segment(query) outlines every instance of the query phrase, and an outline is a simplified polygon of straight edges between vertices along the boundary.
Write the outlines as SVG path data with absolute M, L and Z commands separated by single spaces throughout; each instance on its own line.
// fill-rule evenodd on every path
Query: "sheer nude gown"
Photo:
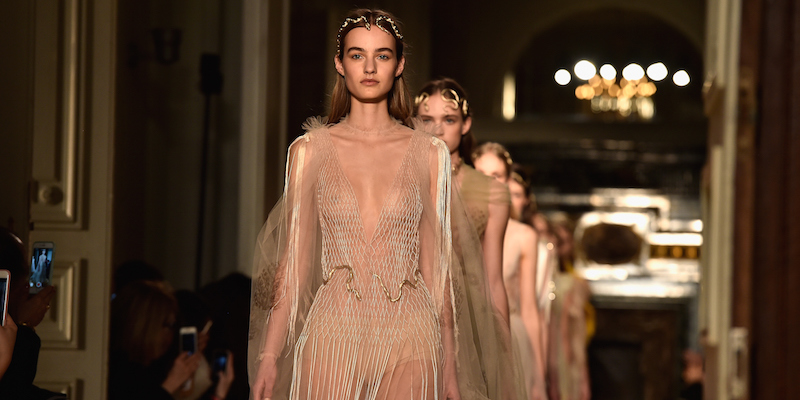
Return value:
M 589 301 L 590 291 L 586 281 L 568 272 L 556 272 L 554 278 L 555 286 L 550 329 L 549 378 L 551 397 L 561 400 L 587 400 L 588 378 L 587 374 L 586 331 L 585 304 Z
M 511 205 L 509 190 L 507 186 L 493 178 L 483 174 L 472 167 L 464 164 L 460 167 L 459 174 L 461 178 L 458 183 L 461 196 L 465 204 L 471 221 L 480 239 L 483 239 L 487 227 L 489 215 L 489 204 L 495 204 L 509 206 Z
M 519 347 L 523 337 L 519 335 L 519 326 L 525 332 L 519 317 L 519 280 L 512 278 L 513 283 L 507 279 L 506 259 L 504 258 L 503 273 L 509 303 L 510 331 L 504 331 L 503 327 L 498 327 L 496 334 L 504 336 L 509 346 L 501 350 L 505 353 L 491 353 L 487 355 L 481 355 L 481 361 L 490 374 L 492 367 L 497 367 L 503 376 L 495 377 L 495 381 L 506 389 L 496 396 L 500 398 L 517 398 L 524 399 L 528 398 L 528 390 L 530 383 L 526 373 L 526 365 L 534 360 L 525 360 Z M 462 165 L 455 179 L 458 190 L 467 212 L 473 228 L 482 242 L 488 223 L 490 205 L 511 206 L 510 195 L 508 186 L 482 173 L 467 165 Z M 480 257 L 480 253 L 476 251 L 459 251 L 460 254 L 466 253 L 465 257 Z M 519 267 L 517 262 L 517 269 L 510 275 L 518 277 Z M 525 356 L 533 351 L 525 351 Z M 523 338 L 527 339 L 527 333 Z M 529 349 L 530 344 L 526 342 Z M 504 248 L 504 257 L 506 252 Z
M 305 126 L 307 133 L 290 145 L 285 192 L 261 232 L 255 261 L 251 317 L 249 362 L 251 383 L 260 362 L 275 362 L 278 374 L 272 399 L 442 399 L 446 355 L 457 354 L 459 390 L 463 399 L 486 399 L 488 391 L 475 364 L 478 351 L 473 343 L 475 321 L 485 316 L 456 312 L 472 288 L 484 285 L 478 273 L 465 271 L 454 256 L 451 223 L 450 158 L 443 141 L 395 122 L 376 131 L 363 131 L 345 122 L 330 126 L 313 119 Z M 453 217 L 456 232 L 465 223 Z M 479 293 L 471 298 L 486 303 Z M 465 282 L 464 275 L 477 281 Z
M 543 354 L 537 354 L 522 316 L 521 293 L 521 268 L 523 253 L 523 246 L 530 244 L 523 238 L 528 238 L 531 234 L 525 232 L 532 230 L 529 226 L 515 220 L 510 220 L 506 233 L 503 256 L 503 275 L 508 297 L 512 343 L 514 354 L 520 364 L 525 385 L 527 399 L 546 399 L 546 385 L 543 379 L 544 375 L 537 363 L 537 358 L 543 359 Z M 539 326 L 542 330 L 546 329 L 541 321 L 541 314 L 537 313 L 540 320 Z M 535 281 L 525 283 L 535 290 Z M 536 263 L 538 268 L 538 251 Z M 540 304 L 536 304 L 537 309 Z

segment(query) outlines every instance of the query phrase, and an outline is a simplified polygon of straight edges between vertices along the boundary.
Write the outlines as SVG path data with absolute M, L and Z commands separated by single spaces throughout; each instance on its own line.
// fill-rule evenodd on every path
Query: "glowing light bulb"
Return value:
M 554 78 L 557 84 L 564 86 L 568 84 L 571 80 L 571 75 L 568 70 L 564 69 L 559 69 L 559 70 L 555 72 Z
M 639 65 L 635 63 L 631 63 L 625 67 L 622 71 L 622 76 L 629 81 L 635 81 L 643 78 L 645 74 L 644 69 Z
M 688 74 L 685 70 L 678 70 L 673 76 L 673 81 L 677 86 L 681 86 L 682 87 L 688 85 L 690 82 L 690 78 Z
M 667 77 L 668 71 L 666 67 L 662 62 L 658 62 L 650 65 L 646 71 L 649 78 L 654 81 L 660 81 Z
M 580 79 L 584 80 L 588 80 L 596 74 L 596 67 L 590 62 L 586 60 L 582 60 L 575 64 L 574 71 L 576 76 Z
M 610 64 L 606 64 L 602 66 L 601 65 L 599 72 L 602 78 L 608 80 L 614 80 L 616 77 L 617 70 Z

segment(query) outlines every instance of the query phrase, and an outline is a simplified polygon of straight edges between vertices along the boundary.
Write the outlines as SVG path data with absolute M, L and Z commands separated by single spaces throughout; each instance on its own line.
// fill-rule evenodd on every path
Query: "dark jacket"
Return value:
M 0 380 L 0 399 L 39 400 L 66 399 L 65 395 L 41 389 L 32 384 L 37 371 L 39 351 L 41 346 L 41 340 L 31 327 L 19 325 L 12 360 L 6 372 Z
M 152 400 L 173 400 L 172 396 L 161 386 L 163 374 L 158 372 L 152 367 L 148 368 L 128 360 L 124 356 L 116 355 L 112 355 L 109 370 L 109 400 L 139 400 L 143 399 Z

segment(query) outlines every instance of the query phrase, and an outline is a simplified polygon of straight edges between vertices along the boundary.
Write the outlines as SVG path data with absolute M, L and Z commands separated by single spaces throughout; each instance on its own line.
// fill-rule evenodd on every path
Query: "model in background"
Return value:
M 573 269 L 574 255 L 574 224 L 567 216 L 559 214 L 552 218 L 553 231 L 557 239 L 557 250 L 559 257 L 559 269 L 554 278 L 555 285 L 550 328 L 550 347 L 548 361 L 548 389 L 551 400 L 587 400 L 591 398 L 586 348 L 594 318 L 593 309 L 589 302 L 591 293 L 587 282 L 575 274 Z M 587 321 L 592 321 L 587 325 Z
M 505 235 L 503 257 L 503 272 L 508 298 L 512 336 L 516 351 L 522 363 L 524 376 L 529 399 L 545 399 L 545 385 L 544 374 L 545 368 L 542 335 L 543 327 L 535 291 L 538 239 L 538 235 L 533 228 L 514 219 L 509 219 Z M 510 184 L 512 160 L 508 152 L 502 145 L 490 142 L 479 146 L 472 155 L 477 170 L 505 184 Z
M 470 165 L 472 161 L 471 156 L 475 140 L 470 131 L 472 123 L 472 110 L 469 105 L 466 92 L 455 80 L 443 78 L 431 81 L 424 85 L 415 99 L 416 112 L 422 123 L 431 124 L 435 135 L 446 143 L 450 153 L 454 184 L 458 187 L 474 227 L 481 241 L 484 264 L 488 275 L 494 303 L 504 320 L 509 320 L 506 291 L 503 280 L 502 267 L 503 243 L 509 215 L 509 199 L 508 188 L 501 183 L 477 171 Z
M 457 315 L 462 315 L 466 312 L 481 320 L 494 311 L 477 309 L 484 297 L 490 296 L 497 315 L 494 319 L 495 324 L 485 324 L 472 332 L 473 342 L 480 349 L 477 353 L 490 398 L 526 398 L 522 379 L 508 373 L 508 367 L 514 358 L 509 346 L 496 347 L 498 338 L 506 342 L 511 342 L 507 296 L 502 270 L 503 243 L 509 212 L 508 188 L 501 183 L 475 170 L 471 165 L 471 156 L 474 140 L 470 130 L 472 123 L 472 109 L 469 105 L 467 92 L 455 81 L 448 78 L 441 78 L 426 83 L 415 99 L 416 113 L 421 123 L 446 143 L 450 154 L 453 185 L 456 189 L 453 193 L 453 208 L 466 210 L 469 225 L 461 228 L 454 224 L 454 246 L 457 259 L 465 266 L 463 280 L 471 286 L 462 292 L 469 298 L 456 308 Z M 477 287 L 476 280 L 469 277 L 473 274 L 482 273 L 485 278 L 486 287 Z M 473 233 L 477 239 L 463 240 Z M 482 267 L 476 263 L 469 260 L 483 260 Z M 480 240 L 480 246 L 469 245 L 476 240 Z

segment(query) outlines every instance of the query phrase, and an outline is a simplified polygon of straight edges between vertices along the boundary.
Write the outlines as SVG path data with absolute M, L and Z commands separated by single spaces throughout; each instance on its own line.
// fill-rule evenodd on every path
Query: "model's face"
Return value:
M 510 194 L 512 205 L 514 212 L 514 218 L 518 220 L 522 217 L 523 210 L 527 205 L 529 201 L 525 194 L 525 190 L 523 186 L 513 179 L 508 181 L 508 186 Z
M 457 151 L 463 137 L 470 129 L 472 121 L 470 117 L 463 118 L 460 110 L 456 108 L 452 101 L 445 101 L 439 92 L 435 92 L 419 105 L 418 110 L 418 114 L 422 121 L 428 124 L 435 126 L 435 134 L 446 143 L 451 154 Z
M 334 61 L 337 72 L 345 78 L 346 86 L 352 96 L 360 102 L 369 103 L 379 102 L 386 99 L 389 92 L 393 86 L 395 78 L 401 75 L 404 67 L 404 58 L 398 59 L 396 53 L 396 44 L 393 36 L 376 27 L 369 30 L 363 27 L 357 27 L 348 32 L 344 38 L 342 50 L 342 60 L 334 56 Z
M 490 153 L 486 153 L 474 161 L 475 169 L 488 176 L 492 177 L 503 183 L 507 183 L 508 179 L 507 170 L 507 166 L 504 160 L 501 159 L 495 155 Z
M 555 234 L 558 239 L 557 252 L 560 257 L 566 257 L 571 256 L 574 250 L 574 240 L 572 234 L 562 227 L 557 225 L 554 229 Z
M 549 230 L 549 226 L 544 216 L 540 213 L 536 213 L 533 217 L 532 222 L 535 229 L 540 235 L 545 237 L 549 240 L 552 240 L 551 236 L 551 232 Z
M 161 330 L 161 335 L 159 343 L 160 345 L 158 350 L 159 356 L 164 354 L 168 350 L 172 343 L 175 335 L 175 322 L 176 318 L 174 314 L 170 314 L 167 319 L 162 325 Z

